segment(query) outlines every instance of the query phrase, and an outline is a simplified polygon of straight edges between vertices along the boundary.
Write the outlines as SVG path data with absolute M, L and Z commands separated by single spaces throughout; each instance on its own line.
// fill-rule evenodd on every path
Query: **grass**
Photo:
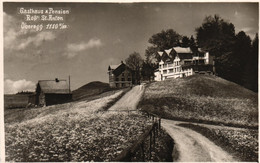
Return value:
M 70 103 L 60 104 L 46 107 L 38 108 L 28 108 L 10 109 L 6 109 L 4 112 L 4 122 L 9 124 L 12 123 L 23 122 L 21 121 L 32 119 L 38 117 L 47 115 L 51 114 L 55 114 L 59 111 L 61 110 L 65 110 L 74 106 L 77 102 L 72 102 Z M 119 95 L 114 99 L 110 101 L 108 101 L 110 102 L 103 107 L 107 107 L 112 104 L 114 103 L 128 91 L 130 89 L 124 89 L 120 90 L 116 90 L 105 92 L 101 94 L 91 96 L 87 98 L 80 100 L 82 102 L 87 102 L 98 99 L 113 95 L 120 92 L 120 95 Z
M 85 100 L 101 94 L 105 92 L 116 90 L 117 89 L 110 88 L 109 84 L 107 83 L 100 82 L 98 81 L 93 81 L 95 82 L 91 82 L 73 91 L 72 92 L 74 101 Z
M 233 128 L 223 127 L 211 128 L 198 125 L 188 124 L 179 124 L 180 126 L 190 128 L 202 134 L 221 147 L 238 158 L 241 160 L 239 161 L 248 162 L 258 162 L 258 130 Z
M 238 85 L 218 77 L 206 75 L 195 75 L 184 78 L 171 79 L 160 82 L 154 82 L 147 86 L 142 100 L 139 107 L 146 111 L 157 114 L 165 118 L 195 122 L 200 122 L 214 124 L 221 124 L 240 127 L 258 128 L 258 100 L 257 102 L 258 95 L 255 93 Z
M 9 115 L 9 119 L 5 120 L 5 135 L 6 157 L 7 161 L 63 161 L 108 161 L 112 160 L 127 147 L 134 143 L 140 134 L 141 135 L 147 127 L 152 124 L 150 120 L 138 112 L 125 113 L 107 112 L 98 112 L 108 105 L 107 104 L 115 99 L 123 93 L 123 91 L 116 92 L 118 93 L 87 102 L 85 101 L 57 105 L 44 108 L 40 108 L 28 110 L 28 117 L 25 116 L 21 117 L 15 122 L 11 121 L 17 117 L 15 113 Z

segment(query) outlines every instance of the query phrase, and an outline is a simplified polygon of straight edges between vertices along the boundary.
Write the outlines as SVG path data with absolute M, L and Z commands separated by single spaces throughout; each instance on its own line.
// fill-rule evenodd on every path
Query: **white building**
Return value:
M 192 75 L 196 73 L 212 73 L 213 71 L 213 57 L 209 55 L 209 53 L 208 52 L 204 52 L 200 49 L 198 49 L 198 53 L 194 54 L 190 48 L 177 47 L 173 47 L 173 48 L 166 50 L 163 52 L 158 52 L 162 59 L 159 63 L 159 69 L 155 71 L 154 76 L 155 74 L 155 81 L 159 81 L 164 80 L 168 78 L 176 78 L 188 76 Z

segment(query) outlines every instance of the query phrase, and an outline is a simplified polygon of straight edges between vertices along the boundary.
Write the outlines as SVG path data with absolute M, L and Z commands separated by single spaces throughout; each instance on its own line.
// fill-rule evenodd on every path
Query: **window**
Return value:
M 121 81 L 125 81 L 125 78 L 121 78 Z
M 124 73 L 122 73 L 122 77 L 124 77 Z
M 117 76 L 116 81 L 119 81 L 119 78 Z
M 169 63 L 168 67 L 173 67 L 173 63 Z
M 167 68 L 167 64 L 163 64 L 163 68 Z
M 184 64 L 190 64 L 192 62 L 190 61 L 184 61 Z
M 173 69 L 169 69 L 169 73 L 173 73 Z
M 167 70 L 163 70 L 163 74 L 167 74 Z
M 128 81 L 131 81 L 131 79 L 132 78 L 128 77 Z
M 205 62 L 205 60 L 199 60 L 200 65 L 201 64 L 204 64 Z

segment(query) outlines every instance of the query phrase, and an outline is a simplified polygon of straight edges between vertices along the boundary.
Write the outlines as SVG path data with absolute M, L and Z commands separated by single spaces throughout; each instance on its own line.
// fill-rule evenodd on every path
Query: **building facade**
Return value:
M 28 103 L 39 106 L 47 106 L 51 105 L 60 104 L 72 101 L 72 94 L 66 80 L 60 80 L 57 79 L 53 80 L 42 80 L 38 81 L 35 94 L 34 94 L 30 96 L 29 97 Z
M 109 65 L 108 70 L 109 79 L 109 83 L 110 87 L 115 88 L 120 88 L 133 86 L 132 85 L 133 78 L 131 69 L 126 66 L 122 61 L 119 65 Z
M 173 48 L 166 50 L 163 52 L 158 52 L 162 59 L 159 63 L 159 68 L 155 71 L 154 76 L 155 74 L 155 81 L 160 81 L 164 80 L 168 78 L 179 78 L 192 75 L 198 73 L 210 73 L 208 74 L 214 73 L 213 69 L 214 61 L 212 56 L 207 52 L 205 52 L 200 49 L 199 48 L 197 53 L 193 53 L 193 52 L 189 47 L 185 48 L 181 47 L 173 47 Z

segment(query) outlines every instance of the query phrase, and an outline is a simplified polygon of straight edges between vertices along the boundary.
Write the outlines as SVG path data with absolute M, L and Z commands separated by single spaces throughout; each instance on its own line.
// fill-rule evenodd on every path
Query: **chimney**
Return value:
M 54 81 L 59 82 L 59 79 L 57 78 L 54 79 L 56 80 Z
M 121 64 L 123 64 L 123 61 L 121 61 Z

